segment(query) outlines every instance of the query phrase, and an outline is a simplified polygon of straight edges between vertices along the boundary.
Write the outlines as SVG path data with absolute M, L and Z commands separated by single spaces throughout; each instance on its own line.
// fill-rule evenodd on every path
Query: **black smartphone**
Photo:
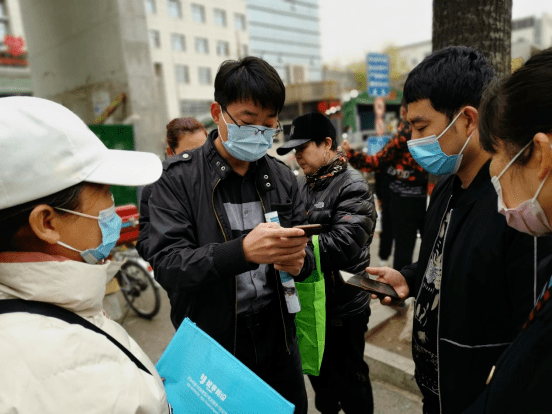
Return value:
M 320 224 L 310 224 L 306 225 L 300 225 L 294 226 L 294 228 L 298 228 L 304 230 L 305 234 L 305 235 L 301 237 L 310 237 L 314 235 L 317 235 L 321 233 L 322 225 Z
M 377 295 L 381 299 L 388 296 L 395 300 L 399 300 L 401 299 L 393 287 L 388 284 L 384 283 L 371 279 L 369 277 L 365 277 L 360 280 L 361 286 L 366 290 Z
M 340 275 L 345 283 L 349 284 L 375 294 L 381 299 L 386 296 L 390 297 L 395 301 L 400 301 L 401 299 L 393 287 L 388 284 L 384 283 L 371 279 L 365 271 L 354 275 L 340 270 Z

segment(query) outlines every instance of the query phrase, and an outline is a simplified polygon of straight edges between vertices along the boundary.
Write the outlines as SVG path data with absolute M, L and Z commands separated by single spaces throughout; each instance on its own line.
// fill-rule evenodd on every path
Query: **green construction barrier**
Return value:
M 126 150 L 134 150 L 135 148 L 133 126 L 131 125 L 89 125 L 89 127 L 109 149 Z M 115 201 L 115 205 L 130 204 L 138 205 L 137 187 L 117 186 L 112 186 L 111 190 L 114 196 Z

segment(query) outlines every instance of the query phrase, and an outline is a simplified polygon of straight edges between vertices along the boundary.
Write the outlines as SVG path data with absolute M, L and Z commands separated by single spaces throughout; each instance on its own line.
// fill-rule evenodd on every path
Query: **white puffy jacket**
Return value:
M 102 310 L 102 300 L 105 292 L 108 265 L 92 265 L 37 253 L 0 253 L 0 300 L 17 298 L 51 303 L 69 310 L 85 318 L 112 336 L 135 355 L 153 375 L 140 370 L 124 353 L 104 336 L 81 326 L 69 324 L 56 318 L 26 313 L 0 314 L 0 413 L 20 414 L 55 413 L 99 414 L 140 413 L 148 414 L 169 413 L 163 384 L 152 363 L 136 343 L 121 326 L 107 318 Z

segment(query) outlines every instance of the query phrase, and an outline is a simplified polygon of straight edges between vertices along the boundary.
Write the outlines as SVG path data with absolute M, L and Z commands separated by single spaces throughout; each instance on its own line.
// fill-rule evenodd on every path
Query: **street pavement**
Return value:
M 160 313 L 151 320 L 147 320 L 137 317 L 132 311 L 128 311 L 120 322 L 123 326 L 142 348 L 152 361 L 156 363 L 173 336 L 175 331 L 170 320 L 170 307 L 166 293 L 162 291 L 162 301 Z M 421 398 L 416 394 L 392 385 L 392 381 L 386 382 L 373 378 L 372 382 L 375 405 L 375 414 L 399 414 L 422 413 Z M 309 403 L 308 414 L 314 414 L 320 412 L 314 408 L 314 393 L 306 376 L 305 378 Z M 372 266 L 379 266 L 377 251 L 379 240 L 378 234 L 376 234 L 371 247 L 372 261 Z M 124 311 L 125 308 L 124 301 L 118 292 L 117 297 Z M 385 378 L 379 374 L 376 378 Z

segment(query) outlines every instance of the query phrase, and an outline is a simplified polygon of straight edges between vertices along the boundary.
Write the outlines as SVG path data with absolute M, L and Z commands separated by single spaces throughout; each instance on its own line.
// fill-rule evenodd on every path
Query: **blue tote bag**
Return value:
M 168 402 L 172 406 L 174 414 L 197 413 L 239 414 L 250 413 L 294 413 L 294 405 L 290 403 L 213 339 L 195 325 L 190 319 L 186 317 L 156 365 L 157 370 L 164 381 Z

